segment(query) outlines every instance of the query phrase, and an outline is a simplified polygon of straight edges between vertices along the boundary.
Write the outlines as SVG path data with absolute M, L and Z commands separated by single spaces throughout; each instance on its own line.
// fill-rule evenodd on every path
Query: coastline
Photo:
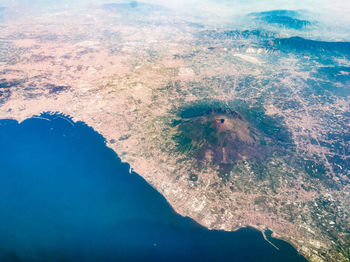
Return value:
M 104 138 L 105 146 L 106 146 L 114 151 L 116 155 L 120 160 L 122 164 L 128 165 L 129 171 L 129 175 L 135 175 L 142 179 L 149 185 L 157 192 L 162 195 L 168 204 L 172 209 L 175 213 L 185 218 L 189 218 L 199 225 L 211 231 L 235 232 L 241 229 L 248 228 L 258 231 L 263 236 L 264 240 L 277 250 L 281 250 L 277 246 L 270 241 L 266 235 L 266 230 L 270 230 L 266 226 L 262 225 L 258 226 L 258 225 L 249 224 L 239 225 L 234 226 L 230 229 L 217 227 L 213 227 L 209 226 L 202 221 L 190 216 L 190 215 L 184 213 L 184 210 L 179 206 L 174 205 L 171 199 L 168 199 L 165 194 L 154 185 L 145 177 L 140 174 L 141 169 L 136 166 L 132 166 L 128 161 L 123 159 L 118 153 L 113 146 L 113 145 L 108 142 L 110 140 L 104 136 L 94 128 L 94 126 L 88 124 L 82 120 L 77 119 L 73 116 L 69 114 L 60 113 L 59 111 L 47 111 L 39 114 L 35 114 L 30 116 L 20 118 L 12 117 L 0 118 L 0 120 L 4 120 L 8 119 L 17 121 L 19 125 L 24 121 L 37 118 L 36 119 L 51 121 L 52 120 L 44 116 L 46 115 L 55 116 L 55 118 L 53 119 L 60 118 L 67 121 L 70 125 L 75 126 L 75 122 L 81 122 L 85 125 L 89 127 Z M 309 254 L 302 252 L 302 249 L 297 246 L 292 241 L 288 240 L 284 237 L 276 235 L 278 237 L 274 236 L 273 238 L 284 241 L 294 247 L 302 257 L 303 255 L 308 261 L 309 259 L 305 256 Z M 271 237 L 277 233 L 271 231 Z

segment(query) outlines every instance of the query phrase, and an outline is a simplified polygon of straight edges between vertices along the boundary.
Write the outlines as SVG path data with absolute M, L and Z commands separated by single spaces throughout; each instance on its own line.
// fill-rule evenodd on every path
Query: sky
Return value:
M 140 2 L 151 3 L 161 5 L 177 11 L 177 12 L 195 20 L 220 27 L 242 23 L 244 23 L 243 16 L 251 12 L 255 12 L 280 9 L 297 10 L 305 10 L 309 12 L 307 19 L 317 21 L 319 27 L 311 37 L 320 40 L 343 41 L 350 41 L 350 0 L 145 0 Z M 0 0 L 0 6 L 8 7 L 14 10 L 36 10 L 36 11 L 59 8 L 90 7 L 94 7 L 99 6 L 105 3 L 118 3 L 126 1 L 114 0 L 14 0 Z

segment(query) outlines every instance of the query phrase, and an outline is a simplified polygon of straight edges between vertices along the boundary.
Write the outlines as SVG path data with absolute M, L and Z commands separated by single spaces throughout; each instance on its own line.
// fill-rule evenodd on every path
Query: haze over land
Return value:
M 208 228 L 234 230 L 246 226 L 252 226 L 263 231 L 268 227 L 278 237 L 292 243 L 309 261 L 350 261 L 350 173 L 349 154 L 350 16 L 350 4 L 345 1 L 246 1 L 178 1 L 169 4 L 165 1 L 123 3 L 94 1 L 64 1 L 58 5 L 55 1 L 0 1 L 0 23 L 2 35 L 0 41 L 0 117 L 22 120 L 45 112 L 59 112 L 72 116 L 74 121 L 84 121 L 105 137 L 110 147 L 139 174 L 164 195 L 178 213 L 192 218 Z

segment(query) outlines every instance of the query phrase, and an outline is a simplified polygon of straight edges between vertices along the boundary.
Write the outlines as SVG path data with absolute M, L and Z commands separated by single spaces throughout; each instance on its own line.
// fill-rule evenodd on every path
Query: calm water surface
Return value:
M 288 243 L 278 240 L 272 240 L 280 249 L 278 250 L 264 240 L 260 232 L 248 228 L 233 232 L 212 231 L 200 226 L 191 219 L 182 217 L 175 213 L 163 197 L 136 174 L 129 174 L 129 165 L 121 162 L 117 155 L 110 149 L 106 147 L 104 138 L 80 121 L 73 126 L 68 120 L 57 116 L 42 115 L 50 121 L 36 118 L 29 119 L 20 124 L 12 120 L 0 120 L 0 261 L 305 261 Z

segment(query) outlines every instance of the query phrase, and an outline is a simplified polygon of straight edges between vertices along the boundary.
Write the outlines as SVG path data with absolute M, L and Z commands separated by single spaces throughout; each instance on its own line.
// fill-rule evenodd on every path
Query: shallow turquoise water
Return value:
M 136 174 L 129 174 L 129 165 L 121 162 L 116 154 L 105 146 L 104 138 L 81 122 L 72 125 L 65 119 L 56 116 L 42 115 L 50 121 L 36 118 L 29 119 L 20 124 L 12 120 L 0 120 L 0 261 L 305 261 L 290 245 L 283 241 L 272 240 L 280 249 L 279 251 L 266 242 L 260 232 L 248 228 L 233 232 L 210 231 L 200 226 L 191 219 L 182 217 L 175 213 L 163 197 Z

